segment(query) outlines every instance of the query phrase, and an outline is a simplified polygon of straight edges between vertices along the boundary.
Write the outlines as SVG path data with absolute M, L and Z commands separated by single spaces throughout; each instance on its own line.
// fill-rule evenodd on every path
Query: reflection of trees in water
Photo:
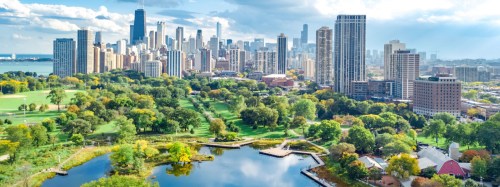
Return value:
M 224 153 L 224 149 L 223 148 L 213 147 L 211 149 L 210 147 L 210 152 L 211 154 L 219 156 L 223 154 Z
M 190 173 L 193 168 L 193 164 L 189 163 L 175 163 L 171 165 L 171 168 L 166 170 L 167 174 L 176 176 L 177 177 L 182 175 L 189 176 Z

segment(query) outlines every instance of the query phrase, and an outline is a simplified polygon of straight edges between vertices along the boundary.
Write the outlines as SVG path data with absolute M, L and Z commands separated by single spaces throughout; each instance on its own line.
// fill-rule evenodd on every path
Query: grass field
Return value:
M 274 129 L 267 128 L 263 127 L 260 127 L 256 129 L 252 129 L 252 127 L 251 126 L 246 124 L 233 113 L 229 111 L 227 104 L 220 101 L 213 101 L 208 99 L 204 101 L 210 101 L 211 104 L 220 115 L 225 118 L 229 121 L 233 121 L 236 125 L 240 127 L 241 131 L 240 130 L 239 135 L 244 137 L 263 138 L 284 138 L 284 127 L 280 126 Z M 292 135 L 292 134 L 289 130 L 289 134 Z
M 444 149 L 447 149 L 449 144 L 446 140 L 445 138 L 439 138 L 438 144 L 437 142 L 436 144 L 435 138 L 430 138 L 425 137 L 421 134 L 420 133 L 417 137 L 417 141 L 420 142 L 427 144 Z M 474 145 L 469 148 L 473 150 L 478 150 L 486 148 L 484 146 Z M 460 149 L 458 149 L 462 152 L 468 150 L 468 147 L 463 145 L 460 145 Z
M 201 121 L 201 126 L 195 129 L 195 134 L 194 132 L 193 136 L 202 137 L 211 137 L 214 135 L 213 134 L 209 132 L 209 128 L 210 124 L 209 123 L 201 113 L 198 113 L 198 115 Z M 193 110 L 197 111 L 193 105 L 189 100 L 185 99 L 180 99 L 179 101 L 180 107 Z M 180 132 L 175 135 L 176 136 L 192 135 L 188 132 L 184 132 L 180 133 Z
M 28 106 L 30 103 L 34 103 L 37 105 L 37 109 L 42 104 L 51 104 L 49 99 L 46 98 L 48 94 L 49 90 L 42 90 L 40 91 L 36 91 L 26 92 L 15 94 L 4 95 L 0 96 L 0 119 L 4 119 L 7 118 L 13 121 L 13 124 L 17 124 L 24 123 L 25 118 L 27 123 L 39 123 L 44 119 L 58 116 L 59 112 L 53 110 L 44 112 L 33 111 L 33 112 L 26 111 L 26 116 L 24 116 L 24 112 L 17 109 L 22 104 L 26 103 Z M 74 96 L 77 91 L 70 90 L 72 91 L 67 91 L 67 96 L 63 101 L 62 105 L 68 104 Z M 23 100 L 26 99 L 26 101 Z

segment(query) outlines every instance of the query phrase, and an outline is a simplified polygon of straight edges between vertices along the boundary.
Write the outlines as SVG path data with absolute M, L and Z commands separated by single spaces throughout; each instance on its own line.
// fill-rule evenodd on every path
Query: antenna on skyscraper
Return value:
M 142 9 L 144 9 L 144 0 L 142 0 Z

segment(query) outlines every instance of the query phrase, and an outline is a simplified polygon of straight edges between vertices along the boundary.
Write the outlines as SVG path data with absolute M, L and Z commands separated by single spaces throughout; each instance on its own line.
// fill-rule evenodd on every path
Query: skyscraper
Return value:
M 240 70 L 240 52 L 239 48 L 238 48 L 234 46 L 229 49 L 229 70 L 232 71 L 239 72 Z
M 162 62 L 158 61 L 146 61 L 145 63 L 145 67 L 144 71 L 145 77 L 160 77 L 162 72 Z
M 156 49 L 156 32 L 152 30 L 152 31 L 149 32 L 149 48 L 152 49 Z
M 166 69 L 166 73 L 170 76 L 174 76 L 180 78 L 181 78 L 182 74 L 182 56 L 183 56 L 181 51 L 176 50 L 172 50 L 167 52 L 167 58 Z
M 196 41 L 196 49 L 200 49 L 203 48 L 203 39 L 202 30 L 197 30 Z
M 308 24 L 303 24 L 303 30 L 301 32 L 301 44 L 307 44 L 308 42 Z
M 165 45 L 166 45 L 165 39 L 166 31 L 166 23 L 164 22 L 157 22 L 157 29 L 156 44 L 156 48 L 158 49 Z
M 218 37 L 214 35 L 214 36 L 210 38 L 210 49 L 212 54 L 211 54 L 216 60 L 219 56 L 219 39 Z
M 217 38 L 221 39 L 222 37 L 222 30 L 220 22 L 217 22 L 216 26 Z
M 399 40 L 391 40 L 389 43 L 384 45 L 384 80 L 395 80 L 396 78 L 396 74 L 395 69 L 396 71 L 396 66 L 391 57 L 394 52 L 398 50 L 405 50 L 406 48 L 405 44 L 400 42 Z
M 93 32 L 87 29 L 80 29 L 82 30 L 78 30 L 77 43 L 78 47 L 77 48 L 77 62 L 76 73 L 88 74 L 93 72 L 94 70 L 94 59 L 93 38 Z
M 203 48 L 201 50 L 200 48 L 201 61 L 201 65 L 200 72 L 211 72 L 212 70 L 211 58 L 212 59 L 210 52 L 211 54 L 211 51 L 209 49 Z
M 130 35 L 129 43 L 131 44 L 134 44 L 134 39 L 133 41 L 134 35 L 134 25 L 130 25 L 130 31 L 129 29 Z
M 288 66 L 288 54 L 287 56 L 288 50 L 288 43 L 287 36 L 285 36 L 282 32 L 278 37 L 278 64 L 277 62 L 278 66 L 277 73 L 280 74 L 285 74 Z
M 334 90 L 341 93 L 348 94 L 350 87 L 350 83 L 353 81 L 366 81 L 365 60 L 365 55 L 366 49 L 365 45 L 366 29 L 366 15 L 338 15 L 335 25 L 334 52 Z
M 395 93 L 395 97 L 401 99 L 413 99 L 414 87 L 414 82 L 419 76 L 419 59 L 420 59 L 418 54 L 412 53 L 408 50 L 396 50 L 391 56 L 391 60 L 395 65 L 395 71 L 396 75 L 395 82 L 396 89 Z
M 244 50 L 240 50 L 240 54 L 239 55 L 240 59 L 239 72 L 242 73 L 245 71 L 246 59 L 246 51 Z
M 53 56 L 54 60 L 53 67 L 53 73 L 58 76 L 62 78 L 73 75 L 75 71 L 76 55 L 76 43 L 73 39 L 67 38 L 62 38 L 60 39 L 56 39 L 53 43 Z
M 189 48 L 188 46 L 189 49 L 187 50 L 185 50 L 192 54 L 196 52 L 197 48 L 196 50 L 196 39 L 190 36 L 188 40 L 189 46 L 188 44 Z
M 145 13 L 144 9 L 138 9 L 135 11 L 135 15 L 133 28 L 133 33 L 132 44 L 136 44 L 138 42 L 144 41 L 143 40 L 146 35 L 146 11 Z
M 102 35 L 101 31 L 99 31 L 95 33 L 95 40 L 94 44 L 102 44 L 103 43 L 102 40 Z
M 177 27 L 176 32 L 176 42 L 177 40 L 176 46 L 176 50 L 181 51 L 185 50 L 182 48 L 184 40 L 184 28 L 182 27 Z
M 332 36 L 333 38 L 333 30 L 327 27 L 322 27 L 316 31 L 316 62 L 315 67 L 316 71 L 315 76 L 316 83 L 320 85 L 333 85 L 333 57 L 332 53 L 333 49 L 332 47 L 333 43 Z

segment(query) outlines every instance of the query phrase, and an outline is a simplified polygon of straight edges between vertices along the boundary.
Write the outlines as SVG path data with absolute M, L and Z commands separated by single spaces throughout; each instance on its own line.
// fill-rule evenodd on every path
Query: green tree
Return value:
M 239 115 L 242 110 L 246 108 L 245 98 L 243 96 L 239 95 L 240 96 L 233 96 L 229 101 L 228 105 L 228 109 L 232 112 Z
M 457 120 L 456 122 L 456 117 L 448 113 L 444 112 L 440 113 L 436 113 L 432 118 L 435 120 L 442 120 L 445 124 L 446 125 L 451 125 L 456 124 Z
M 463 97 L 470 100 L 476 100 L 478 95 L 478 91 L 476 90 L 468 90 L 470 91 L 466 91 L 462 92 L 462 97 Z
M 74 134 L 88 135 L 89 134 L 92 132 L 92 125 L 88 122 L 84 120 L 80 119 L 76 119 L 71 121 L 65 126 L 63 130 L 71 135 Z
M 83 135 L 79 134 L 74 134 L 70 137 L 70 141 L 71 141 L 76 145 L 83 145 L 84 139 Z
M 47 129 L 43 126 L 39 124 L 34 125 L 30 126 L 33 142 L 34 145 L 38 147 L 42 145 L 44 145 L 48 142 L 48 138 Z
M 192 154 L 190 149 L 189 146 L 186 145 L 180 142 L 175 142 L 168 145 L 167 146 L 168 151 L 170 158 L 171 161 L 174 162 L 190 162 L 190 161 Z
M 58 110 L 60 113 L 60 104 L 62 103 L 63 99 L 67 97 L 66 93 L 65 92 L 62 88 L 57 88 L 52 90 L 51 90 L 48 95 L 47 98 L 51 100 L 49 101 L 54 104 L 58 105 Z
M 302 116 L 295 116 L 293 119 L 291 125 L 292 123 L 292 128 L 297 128 L 297 127 L 302 129 L 304 135 L 305 133 L 305 128 L 307 124 L 307 120 Z
M 35 103 L 30 103 L 29 106 L 29 111 L 35 111 L 37 106 Z
M 350 129 L 349 128 L 348 135 L 346 141 L 349 143 L 353 144 L 359 152 L 364 153 L 368 153 L 372 151 L 374 147 L 375 143 L 375 139 L 372 133 L 368 130 L 363 127 L 357 126 L 355 126 Z
M 432 119 L 429 124 L 424 127 L 423 132 L 424 136 L 429 137 L 435 138 L 436 143 L 438 143 L 439 138 L 443 136 L 446 130 L 446 128 L 445 123 L 441 120 Z
M 410 129 L 407 133 L 408 136 L 414 140 L 417 138 L 417 134 L 415 130 L 414 129 Z
M 406 153 L 408 154 L 412 152 L 412 148 L 407 144 L 406 143 L 399 140 L 396 140 L 385 145 L 382 149 L 382 151 L 383 155 L 387 156 L 400 154 L 401 153 Z
M 25 104 L 21 104 L 18 108 L 19 111 L 28 111 L 28 106 Z
M 358 160 L 356 160 L 347 165 L 348 166 L 344 169 L 347 171 L 348 176 L 352 179 L 361 179 L 367 177 L 369 173 L 364 163 Z
M 111 161 L 113 166 L 117 172 L 127 172 L 133 169 L 133 165 L 135 160 L 134 153 L 134 149 L 132 145 L 128 144 L 124 144 L 124 145 L 117 146 L 113 148 L 112 153 L 110 156 Z
M 80 187 L 102 187 L 106 186 L 121 187 L 128 187 L 132 186 L 137 187 L 159 187 L 158 183 L 152 183 L 142 178 L 130 176 L 115 175 L 111 175 L 111 176 L 98 179 L 99 180 L 92 181 L 84 184 Z
M 52 132 L 56 130 L 56 124 L 54 120 L 50 118 L 46 118 L 42 121 L 42 125 L 46 128 L 48 132 Z
M 356 149 L 354 145 L 347 143 L 341 142 L 343 143 L 336 144 L 331 146 L 330 149 L 330 153 L 333 160 L 337 161 L 341 158 L 344 153 L 355 153 Z
M 417 159 L 413 158 L 408 154 L 403 154 L 395 156 L 394 156 L 390 158 L 388 166 L 386 169 L 388 173 L 401 179 L 407 179 L 410 177 L 408 176 L 417 175 L 420 173 L 420 168 L 419 168 Z
M 214 135 L 219 135 L 221 133 L 225 131 L 226 127 L 223 120 L 219 118 L 215 118 L 210 121 L 210 125 L 209 130 L 210 132 L 216 134 Z
M 17 155 L 19 148 L 20 143 L 18 142 L 13 142 L 9 140 L 0 140 L 0 153 L 1 155 L 8 154 L 9 156 L 9 160 L 11 163 L 15 161 L 17 159 Z
M 499 152 L 500 150 L 500 141 L 498 141 L 498 137 L 500 137 L 500 113 L 498 113 L 492 116 L 491 116 L 489 120 L 485 122 L 477 128 L 477 139 L 480 144 L 486 146 L 486 149 L 490 151 L 490 152 L 494 154 Z
M 308 119 L 312 120 L 316 118 L 316 107 L 313 101 L 312 101 L 308 99 L 300 99 L 300 100 L 296 102 L 293 106 L 293 110 L 296 116 L 303 116 Z
M 488 165 L 487 161 L 478 156 L 475 156 L 471 161 L 471 174 L 473 177 L 480 178 L 485 178 L 487 175 L 487 169 Z
M 127 119 L 127 118 L 123 116 L 118 118 L 117 119 L 115 124 L 118 129 L 117 134 L 117 141 L 120 143 L 124 143 L 131 142 L 134 138 L 137 132 L 134 124 L 132 119 Z
M 28 126 L 23 124 L 19 124 L 21 125 L 14 125 L 8 126 L 5 130 L 7 133 L 7 139 L 11 141 L 12 142 L 18 142 L 20 147 L 23 148 L 29 148 L 32 143 L 32 135 L 30 130 Z
M 341 133 L 341 128 L 339 123 L 333 120 L 322 120 L 320 124 L 321 133 L 320 136 L 321 137 L 323 141 L 338 141 L 340 137 Z
M 384 103 L 377 103 L 373 104 L 369 107 L 368 112 L 370 114 L 379 114 L 386 111 L 387 107 L 388 106 Z
M 431 180 L 437 182 L 446 187 L 462 187 L 462 180 L 460 179 L 458 179 L 451 175 L 446 174 L 438 175 L 437 174 L 433 176 Z

